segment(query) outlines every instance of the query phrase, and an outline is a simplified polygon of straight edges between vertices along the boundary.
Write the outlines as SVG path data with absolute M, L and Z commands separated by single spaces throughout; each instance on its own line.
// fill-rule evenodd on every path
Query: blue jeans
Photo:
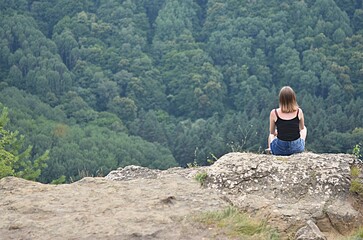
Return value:
M 284 141 L 277 138 L 273 139 L 270 145 L 271 153 L 274 155 L 280 155 L 287 156 L 295 153 L 299 153 L 304 151 L 305 146 L 305 142 L 304 140 L 300 138 L 296 140 L 292 141 Z

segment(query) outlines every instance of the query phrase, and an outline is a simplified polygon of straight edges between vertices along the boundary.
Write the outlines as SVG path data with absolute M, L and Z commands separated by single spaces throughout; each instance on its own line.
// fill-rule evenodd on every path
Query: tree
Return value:
M 7 81 L 12 85 L 25 90 L 38 96 L 44 100 L 47 100 L 47 94 L 52 93 L 58 97 L 68 90 L 71 86 L 72 82 L 72 75 L 67 68 L 62 62 L 57 53 L 57 45 L 52 41 L 46 38 L 39 30 L 36 22 L 31 17 L 26 15 L 15 14 L 13 15 L 6 15 L 0 19 L 0 25 L 6 25 L 8 29 L 4 29 L 0 28 L 0 36 L 7 43 L 6 47 L 11 54 L 7 58 L 8 68 L 12 67 L 11 73 Z
M 91 175 L 129 164 L 139 164 L 152 167 L 172 166 L 174 157 L 182 166 L 196 159 L 199 164 L 205 164 L 210 153 L 217 155 L 238 149 L 257 151 L 266 144 L 267 120 L 270 109 L 278 106 L 277 94 L 282 85 L 291 85 L 298 94 L 298 102 L 306 114 L 306 123 L 309 130 L 308 150 L 346 152 L 354 138 L 353 129 L 363 127 L 363 64 L 363 13 L 361 0 L 306 0 L 302 1 L 280 0 L 228 0 L 111 0 L 105 1 L 78 0 L 0 0 L 0 101 L 11 110 L 11 120 L 6 128 L 25 135 L 24 144 L 33 146 L 30 156 L 31 162 L 48 149 L 51 157 L 38 180 L 49 182 L 64 175 L 69 179 L 79 179 L 85 170 Z M 332 137 L 327 145 L 325 139 L 328 134 Z M 61 132 L 63 124 L 69 131 Z
M 34 18 L 38 20 L 40 26 L 41 26 L 42 30 L 47 36 L 51 36 L 53 27 L 63 16 L 68 15 L 72 15 L 83 10 L 83 9 L 87 9 L 91 6 L 91 1 L 85 0 L 76 1 L 62 0 L 57 1 L 53 0 L 42 0 L 38 1 L 32 1 L 28 4 L 31 10 L 31 13 Z
M 189 0 L 181 1 L 171 0 L 166 2 L 164 6 L 159 12 L 158 16 L 155 22 L 156 26 L 154 40 L 158 40 L 164 42 L 175 39 L 182 34 L 186 29 L 193 33 L 193 23 L 197 23 L 197 18 L 196 11 L 199 6 L 193 1 Z
M 354 13 L 353 20 L 353 25 L 356 32 L 357 30 L 357 32 L 361 30 L 363 30 L 363 9 L 356 9 Z
M 333 39 L 336 43 L 340 43 L 343 42 L 346 37 L 346 35 L 344 31 L 340 28 L 338 28 L 333 34 Z
M 68 99 L 64 101 L 64 105 L 62 105 L 64 111 L 67 115 L 70 118 L 75 118 L 77 123 L 84 124 L 89 122 L 97 118 L 97 112 L 90 108 L 86 102 L 79 96 L 74 92 L 69 92 L 64 96 Z
M 75 66 L 78 56 L 78 44 L 74 37 L 70 31 L 64 31 L 59 35 L 57 34 L 52 37 L 57 45 L 59 53 L 63 61 L 63 62 L 68 68 L 70 70 Z
M 356 0 L 336 0 L 335 2 L 339 8 L 341 8 L 343 11 L 347 12 L 348 16 L 352 16 L 354 12 L 356 5 L 358 5 Z
M 109 102 L 108 107 L 110 111 L 118 115 L 122 120 L 127 121 L 131 121 L 135 119 L 137 112 L 137 107 L 132 99 L 116 96 Z
M 176 49 L 180 44 L 176 44 L 178 39 L 182 38 L 182 35 L 192 35 L 194 31 L 194 27 L 198 22 L 197 14 L 196 12 L 199 7 L 195 2 L 191 0 L 180 1 L 174 0 L 166 1 L 164 6 L 159 12 L 158 16 L 155 21 L 155 34 L 153 40 L 153 54 L 154 58 L 158 61 L 166 54 Z
M 33 161 L 29 158 L 31 157 L 32 146 L 27 147 L 26 149 L 22 151 L 22 145 L 24 140 L 24 136 L 19 136 L 17 131 L 13 132 L 5 129 L 4 128 L 9 121 L 7 108 L 3 108 L 0 118 L 0 178 L 8 176 L 14 176 L 36 181 L 40 175 L 42 170 L 47 166 L 46 162 L 48 158 L 49 151 L 47 151 Z

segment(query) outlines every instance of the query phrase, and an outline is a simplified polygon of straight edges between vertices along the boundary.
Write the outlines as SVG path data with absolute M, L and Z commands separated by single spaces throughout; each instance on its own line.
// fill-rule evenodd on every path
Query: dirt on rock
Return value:
M 0 239 L 4 240 L 13 239 L 53 239 L 148 239 L 226 239 L 224 235 L 216 230 L 209 229 L 192 220 L 192 216 L 202 212 L 224 209 L 227 205 L 216 192 L 202 188 L 196 180 L 172 173 L 153 179 L 134 179 L 126 181 L 115 181 L 104 178 L 85 178 L 72 184 L 56 185 L 48 185 L 11 177 L 0 179 Z

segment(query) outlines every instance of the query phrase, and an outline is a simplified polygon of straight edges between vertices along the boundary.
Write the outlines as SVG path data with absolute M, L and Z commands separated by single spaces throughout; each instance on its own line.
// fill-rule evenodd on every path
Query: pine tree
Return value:
M 28 146 L 25 151 L 21 152 L 23 142 L 24 138 L 22 135 L 19 136 L 17 131 L 13 132 L 5 129 L 4 128 L 9 121 L 7 108 L 3 108 L 0 118 L 0 178 L 8 176 L 14 176 L 19 177 L 30 180 L 36 180 L 40 175 L 42 170 L 47 166 L 46 162 L 48 158 L 49 151 L 47 151 L 42 155 L 33 161 L 31 161 L 30 157 L 32 149 L 32 146 Z

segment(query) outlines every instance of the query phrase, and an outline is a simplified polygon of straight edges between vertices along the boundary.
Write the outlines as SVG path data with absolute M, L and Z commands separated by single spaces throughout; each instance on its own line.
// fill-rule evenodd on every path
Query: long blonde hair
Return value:
M 298 110 L 299 107 L 296 100 L 296 95 L 294 91 L 291 87 L 287 86 L 285 86 L 281 88 L 279 95 L 279 101 L 280 107 L 282 112 L 287 113 L 293 112 Z

